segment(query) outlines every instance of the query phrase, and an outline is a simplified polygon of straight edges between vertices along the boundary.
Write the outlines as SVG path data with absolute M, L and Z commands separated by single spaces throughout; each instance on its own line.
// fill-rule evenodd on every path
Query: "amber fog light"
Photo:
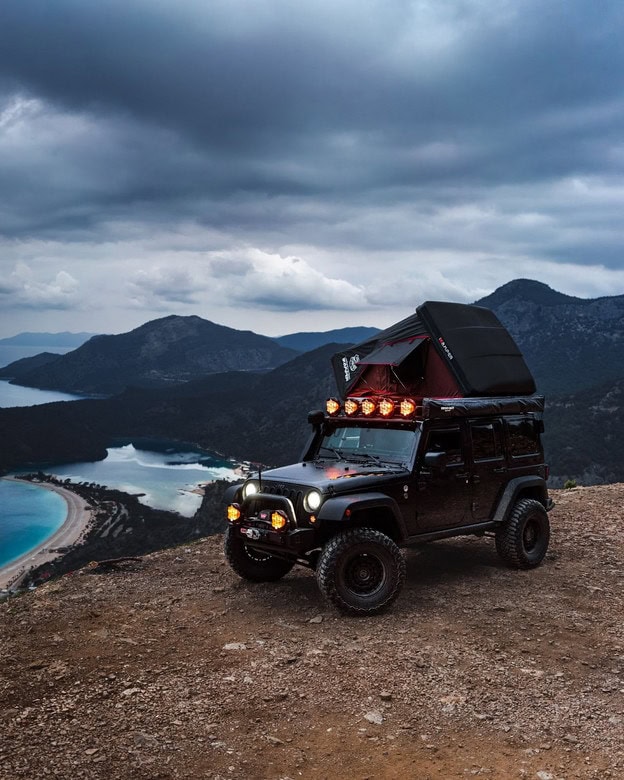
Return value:
M 241 515 L 240 506 L 233 504 L 228 506 L 227 511 L 227 518 L 229 522 L 236 522 L 240 519 Z
M 287 524 L 287 517 L 282 511 L 276 510 L 271 513 L 271 523 L 272 527 L 276 530 L 281 530 L 285 528 Z

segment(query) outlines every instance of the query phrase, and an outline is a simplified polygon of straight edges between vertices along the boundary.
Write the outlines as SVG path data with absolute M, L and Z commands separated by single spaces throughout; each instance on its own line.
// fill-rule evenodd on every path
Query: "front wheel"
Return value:
M 351 529 L 338 534 L 328 541 L 320 555 L 316 572 L 318 585 L 326 600 L 344 613 L 356 615 L 369 615 L 377 613 L 389 606 L 398 596 L 405 580 L 405 560 L 398 546 L 386 535 L 374 529 L 365 527 Z
M 228 526 L 225 532 L 224 543 L 224 552 L 231 567 L 239 576 L 250 581 L 259 582 L 266 582 L 277 581 L 286 575 L 294 566 L 294 562 L 288 561 L 254 549 L 247 545 L 237 533 L 237 529 L 233 526 Z
M 497 551 L 499 555 L 509 566 L 520 569 L 527 569 L 536 567 L 541 563 L 548 549 L 550 534 L 550 528 L 548 516 L 544 507 L 539 501 L 532 499 L 521 499 L 514 506 L 509 517 L 503 525 L 496 530 L 495 538 Z

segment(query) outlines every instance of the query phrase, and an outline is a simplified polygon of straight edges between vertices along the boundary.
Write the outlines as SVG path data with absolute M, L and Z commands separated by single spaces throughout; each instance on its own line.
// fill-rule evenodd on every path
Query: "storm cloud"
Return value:
M 517 276 L 533 276 L 567 293 L 590 296 L 624 292 L 623 247 L 624 167 L 624 8 L 620 2 L 467 0 L 407 2 L 246 1 L 70 0 L 5 0 L 0 6 L 0 238 L 2 335 L 11 335 L 40 311 L 40 326 L 117 331 L 164 312 L 195 313 L 233 326 L 271 332 L 360 324 L 386 325 L 429 297 L 470 301 Z

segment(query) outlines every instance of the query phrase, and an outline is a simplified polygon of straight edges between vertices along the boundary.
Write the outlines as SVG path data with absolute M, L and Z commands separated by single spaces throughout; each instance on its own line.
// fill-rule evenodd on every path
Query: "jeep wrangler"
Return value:
M 261 472 L 226 491 L 228 526 L 225 533 L 225 553 L 233 570 L 249 581 L 276 581 L 298 564 L 314 569 L 320 590 L 328 602 L 347 614 L 375 614 L 390 605 L 399 594 L 405 578 L 403 548 L 453 536 L 494 534 L 497 553 L 511 567 L 526 569 L 540 565 L 549 546 L 549 500 L 542 442 L 544 398 L 534 394 L 535 383 L 513 339 L 491 311 L 475 306 L 428 301 L 412 315 L 371 340 L 336 354 L 332 360 L 340 397 L 327 400 L 325 411 L 310 412 L 311 434 L 298 463 Z

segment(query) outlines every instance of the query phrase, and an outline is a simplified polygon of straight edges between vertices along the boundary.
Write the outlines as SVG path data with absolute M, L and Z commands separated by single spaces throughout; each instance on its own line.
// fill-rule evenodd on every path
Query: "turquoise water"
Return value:
M 0 380 L 0 408 L 28 406 L 37 405 L 58 401 L 68 401 L 77 400 L 81 397 L 79 396 L 54 391 L 40 390 L 35 388 L 30 388 L 9 384 L 8 380 Z
M 0 568 L 43 542 L 63 524 L 67 513 L 67 506 L 63 498 L 55 492 L 27 483 L 0 480 Z

